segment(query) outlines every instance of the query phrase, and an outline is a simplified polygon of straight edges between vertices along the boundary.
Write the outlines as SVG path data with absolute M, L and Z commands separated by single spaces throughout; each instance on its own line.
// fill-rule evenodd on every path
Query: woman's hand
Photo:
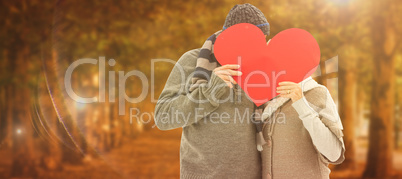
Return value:
M 286 82 L 281 82 L 279 83 L 279 87 L 277 87 L 277 93 L 280 93 L 280 96 L 283 97 L 291 98 L 292 102 L 294 102 L 302 98 L 303 97 L 303 93 L 301 88 L 299 84 L 293 82 L 285 81 Z
M 226 65 L 225 65 L 218 67 L 213 70 L 214 73 L 219 77 L 231 88 L 233 87 L 233 84 L 237 84 L 235 80 L 234 80 L 232 76 L 241 76 L 242 74 L 242 72 L 235 70 L 237 69 L 241 66 L 234 64 L 228 64 Z

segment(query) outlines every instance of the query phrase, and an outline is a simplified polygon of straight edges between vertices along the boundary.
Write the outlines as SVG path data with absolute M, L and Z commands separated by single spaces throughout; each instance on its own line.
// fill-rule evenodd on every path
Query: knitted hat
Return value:
M 264 15 L 259 9 L 252 5 L 248 3 L 244 4 L 239 4 L 234 6 L 229 12 L 226 18 L 223 29 L 224 30 L 229 27 L 236 24 L 241 23 L 248 23 L 253 24 L 260 28 L 265 35 L 269 35 L 270 29 L 269 23 L 268 22 Z

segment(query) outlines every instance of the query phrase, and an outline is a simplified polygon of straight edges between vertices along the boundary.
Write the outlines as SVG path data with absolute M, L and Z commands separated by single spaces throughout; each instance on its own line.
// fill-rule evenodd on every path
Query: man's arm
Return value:
M 179 60 L 174 67 L 159 98 L 155 108 L 155 122 L 158 128 L 162 130 L 168 130 L 191 125 L 216 110 L 219 106 L 219 102 L 225 93 L 229 92 L 230 89 L 226 83 L 214 73 L 212 73 L 209 82 L 198 86 L 198 87 L 191 92 L 188 90 L 191 83 L 191 78 L 196 67 L 196 61 L 198 53 L 193 50 L 185 53 Z

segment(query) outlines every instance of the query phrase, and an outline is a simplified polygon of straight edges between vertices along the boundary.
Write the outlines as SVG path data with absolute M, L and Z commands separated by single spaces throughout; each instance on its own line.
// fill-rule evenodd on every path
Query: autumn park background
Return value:
M 232 6 L 238 3 L 251 3 L 262 10 L 271 25 L 271 38 L 280 31 L 295 27 L 307 30 L 315 37 L 321 47 L 321 63 L 314 79 L 328 86 L 338 106 L 344 128 L 346 151 L 346 160 L 340 166 L 332 166 L 331 178 L 402 178 L 402 38 L 402 1 L 380 0 L 290 0 L 216 1 L 208 0 L 186 1 L 152 0 L 135 1 L 91 0 L 86 1 L 62 0 L 19 0 L 11 1 L 1 0 L 0 6 L 0 178 L 179 178 L 179 150 L 181 130 L 161 131 L 154 127 L 152 115 L 157 99 L 175 62 L 186 51 L 200 47 L 211 34 L 222 28 L 226 15 Z M 64 79 L 67 67 L 77 60 L 85 58 L 99 59 L 106 58 L 105 101 L 85 104 L 76 102 L 66 94 Z M 85 97 L 100 96 L 99 65 L 86 64 L 77 67 L 71 77 L 72 89 L 79 95 Z M 119 115 L 120 83 L 111 83 L 109 73 L 114 72 L 116 79 L 120 70 L 126 72 L 137 69 L 149 79 L 145 84 L 136 76 L 127 78 L 123 92 L 133 98 L 139 96 L 144 85 L 149 87 L 144 100 L 124 103 L 124 115 Z M 129 117 L 132 108 L 143 117 L 141 121 Z M 164 59 L 165 62 L 151 63 L 153 59 Z M 114 58 L 115 65 L 107 65 Z M 109 95 L 115 96 L 115 101 L 110 100 Z

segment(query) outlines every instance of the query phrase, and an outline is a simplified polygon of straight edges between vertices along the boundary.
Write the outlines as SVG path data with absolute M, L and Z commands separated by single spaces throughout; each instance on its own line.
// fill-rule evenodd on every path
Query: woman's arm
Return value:
M 320 115 L 310 107 L 305 97 L 302 98 L 294 102 L 292 105 L 299 115 L 299 117 L 302 121 L 304 126 L 309 133 L 311 137 L 313 143 L 319 152 L 327 158 L 331 162 L 335 162 L 340 158 L 342 151 L 342 144 L 335 134 L 331 132 L 329 128 L 324 125 L 320 118 Z M 322 113 L 327 111 L 323 108 L 320 112 Z
M 343 128 L 334 102 L 327 89 L 323 86 L 313 88 L 304 94 L 299 84 L 291 82 L 281 82 L 279 87 L 277 88 L 277 92 L 283 97 L 287 97 L 294 101 L 292 105 L 299 115 L 299 117 L 302 121 L 304 126 L 309 133 L 316 148 L 330 163 L 337 164 L 343 162 L 345 149 L 343 139 L 343 134 L 342 132 Z

